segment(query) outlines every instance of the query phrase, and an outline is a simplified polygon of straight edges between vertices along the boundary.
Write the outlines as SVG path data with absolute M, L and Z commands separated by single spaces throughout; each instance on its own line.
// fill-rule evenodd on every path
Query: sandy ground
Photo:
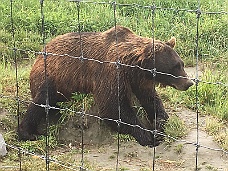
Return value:
M 188 144 L 187 142 L 196 142 L 197 133 L 196 128 L 196 113 L 186 109 L 180 109 L 175 113 L 184 120 L 189 129 L 188 134 L 182 139 L 186 142 L 179 141 L 174 142 L 168 146 L 164 143 L 154 148 L 144 147 L 133 141 L 124 142 L 120 142 L 119 153 L 119 159 L 118 166 L 119 170 L 146 171 L 152 171 L 153 167 L 154 151 L 155 153 L 155 160 L 154 167 L 156 171 L 194 171 L 196 167 L 196 147 L 192 144 Z M 97 129 L 94 125 L 85 132 L 84 137 L 85 144 L 84 149 L 84 159 L 85 166 L 89 166 L 89 170 L 93 171 L 112 171 L 116 170 L 117 162 L 117 156 L 118 148 L 116 139 L 111 138 L 110 131 Z M 214 142 L 213 137 L 209 136 L 204 130 L 205 117 L 199 117 L 199 144 L 213 149 L 203 148 L 205 147 L 199 147 L 197 161 L 197 168 L 201 171 L 228 171 L 228 155 L 214 149 L 219 149 L 220 147 Z M 75 159 L 76 163 L 80 163 L 81 159 L 80 146 L 72 145 L 69 144 L 64 148 L 54 151 L 52 151 L 50 156 L 54 155 L 57 156 L 61 154 L 68 155 L 70 154 Z M 71 128 L 70 130 L 64 130 L 65 138 L 69 141 L 73 142 L 75 138 L 79 140 L 81 135 L 77 133 L 75 125 L 68 124 L 68 129 Z M 73 153 L 71 152 L 78 149 L 79 153 Z M 73 126 L 76 130 L 71 130 Z
M 166 143 L 164 143 L 155 148 L 143 147 L 136 142 L 128 141 L 130 142 L 120 142 L 119 157 L 119 162 L 118 167 L 123 170 L 148 171 L 153 170 L 153 166 L 154 150 L 155 152 L 155 163 L 154 167 L 156 171 L 194 171 L 196 168 L 196 161 L 198 170 L 205 171 L 213 170 L 214 171 L 228 171 L 228 155 L 220 151 L 216 151 L 215 149 L 220 149 L 220 147 L 214 142 L 213 137 L 209 136 L 204 130 L 205 117 L 200 117 L 199 120 L 200 121 L 198 134 L 199 138 L 199 144 L 209 148 L 199 147 L 196 160 L 196 145 L 185 143 L 190 142 L 195 143 L 197 138 L 196 121 L 196 113 L 186 109 L 178 109 L 181 110 L 175 113 L 184 120 L 189 130 L 188 134 L 183 138 L 184 142 L 180 141 L 174 142 L 168 146 Z M 88 164 L 93 166 L 94 170 L 116 170 L 118 148 L 116 140 L 107 140 L 108 136 L 101 133 L 102 139 L 97 134 L 97 138 L 100 139 L 106 140 L 106 143 L 103 145 L 85 145 L 85 150 L 87 151 L 84 155 L 84 159 Z M 74 157 L 82 159 L 80 154 L 79 154 Z M 67 138 L 70 138 L 72 134 L 68 134 Z M 92 137 L 93 141 L 97 139 Z M 85 133 L 85 137 L 89 134 Z M 98 141 L 95 141 L 95 144 L 98 143 Z M 89 139 L 85 140 L 85 142 Z
M 172 144 L 168 146 L 164 143 L 155 148 L 143 147 L 136 143 L 131 141 L 127 142 L 121 142 L 119 152 L 119 161 L 118 168 L 121 168 L 123 170 L 148 171 L 153 170 L 153 160 L 155 159 L 154 167 L 156 171 L 158 170 L 165 171 L 193 171 L 197 169 L 201 171 L 207 171 L 211 170 L 216 171 L 228 171 L 228 155 L 220 151 L 215 150 L 221 148 L 214 142 L 213 137 L 208 135 L 205 131 L 205 117 L 199 115 L 199 128 L 198 132 L 199 144 L 205 147 L 199 147 L 197 154 L 196 151 L 196 145 L 192 145 L 198 141 L 197 140 L 196 117 L 196 112 L 191 111 L 187 109 L 180 108 L 174 113 L 183 119 L 188 128 L 188 132 L 186 136 L 182 138 L 184 142 L 180 141 L 173 142 Z M 96 134 L 96 137 L 91 137 L 91 133 L 87 133 L 87 137 L 95 140 L 95 144 L 100 143 L 106 140 L 105 145 L 101 145 L 100 147 L 94 146 L 87 146 L 88 152 L 84 156 L 86 161 L 94 165 L 95 170 L 116 170 L 117 159 L 117 155 L 118 149 L 116 140 L 111 140 L 107 138 L 108 136 L 106 132 L 100 132 L 100 135 Z M 195 68 L 185 68 L 186 71 L 192 79 L 196 74 Z M 200 77 L 202 73 L 198 70 L 198 76 Z M 66 134 L 67 138 L 71 137 L 70 134 Z M 101 141 L 97 142 L 97 138 Z M 186 143 L 187 142 L 191 142 L 192 144 Z M 155 157 L 154 156 L 155 151 Z

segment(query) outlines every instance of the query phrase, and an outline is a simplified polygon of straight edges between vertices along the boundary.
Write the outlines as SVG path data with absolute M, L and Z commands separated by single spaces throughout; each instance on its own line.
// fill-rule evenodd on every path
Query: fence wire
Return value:
M 160 10 L 175 11 L 176 13 L 181 12 L 186 12 L 195 13 L 197 12 L 197 8 L 196 10 L 186 9 L 182 8 L 184 9 L 172 8 L 166 8 L 158 6 L 155 6 L 154 0 L 153 2 L 152 0 L 153 5 L 142 5 L 135 3 L 127 4 L 129 3 L 115 3 L 115 5 L 125 7 L 135 7 L 145 9 L 151 9 L 155 8 L 156 10 Z M 89 4 L 105 5 L 113 5 L 113 1 L 107 1 L 109 2 L 104 1 L 102 2 L 98 2 L 86 0 L 68 0 L 71 2 L 77 2 Z M 228 12 L 226 11 L 202 11 L 202 14 L 226 14 L 224 15 L 228 14 Z
M 46 86 L 46 104 L 44 110 L 45 108 L 45 130 L 46 128 L 45 143 L 46 146 L 45 151 L 45 158 L 46 170 L 49 171 L 50 169 L 50 167 L 49 162 L 50 164 L 49 155 L 49 129 L 50 125 L 49 120 L 49 97 L 49 86 L 47 81 L 48 77 L 47 72 L 47 57 L 45 40 L 46 40 L 45 29 L 45 24 L 44 7 L 44 0 L 40 0 L 40 7 L 41 25 L 41 32 L 42 40 L 43 50 L 43 54 L 44 66 L 44 70 Z
M 120 64 L 119 66 L 120 61 L 119 56 L 117 44 L 118 44 L 117 27 L 117 21 L 116 17 L 117 19 L 116 12 L 116 1 L 113 1 L 113 16 L 115 31 L 115 44 L 116 46 L 114 54 L 115 53 L 117 57 L 116 65 L 117 73 L 117 95 L 118 111 L 118 122 L 116 122 L 117 124 L 117 152 L 116 157 L 117 155 L 116 160 L 116 171 L 120 170 L 119 169 L 119 165 L 120 151 L 120 130 L 121 116 L 120 99 Z
M 154 42 L 154 29 L 155 25 L 154 18 L 155 10 L 169 10 L 177 12 L 183 11 L 192 13 L 196 13 L 197 17 L 196 18 L 196 31 L 197 29 L 196 38 L 196 74 L 195 78 L 192 78 L 180 76 L 175 76 L 171 74 L 161 72 L 156 70 L 155 61 L 153 69 L 143 68 L 137 65 L 132 65 L 121 63 L 120 60 L 114 61 L 102 61 L 97 59 L 91 58 L 87 58 L 83 56 L 83 48 L 80 34 L 80 40 L 81 56 L 74 56 L 67 54 L 60 54 L 50 53 L 45 51 L 45 39 L 46 39 L 44 26 L 45 20 L 43 9 L 44 8 L 43 4 L 44 0 L 40 0 L 40 7 L 42 26 L 43 47 L 44 51 L 35 51 L 28 49 L 21 49 L 16 47 L 15 42 L 14 32 L 13 9 L 13 2 L 14 1 L 10 0 L 11 4 L 11 17 L 12 31 L 13 43 L 12 47 L 9 47 L 0 45 L 0 47 L 9 49 L 13 51 L 14 57 L 15 68 L 16 86 L 16 96 L 5 96 L 4 94 L 0 94 L 0 98 L 4 98 L 11 99 L 17 101 L 17 110 L 18 126 L 19 124 L 20 112 L 19 110 L 20 104 L 25 104 L 32 103 L 36 105 L 45 109 L 46 113 L 46 146 L 45 155 L 41 155 L 34 153 L 28 151 L 20 147 L 12 145 L 6 143 L 7 147 L 18 151 L 19 165 L 19 169 L 22 170 L 21 162 L 22 154 L 26 154 L 38 157 L 46 161 L 46 171 L 50 170 L 49 162 L 51 162 L 71 170 L 88 170 L 84 165 L 84 146 L 83 139 L 84 135 L 83 124 L 83 118 L 81 129 L 82 129 L 81 150 L 81 163 L 79 167 L 71 163 L 64 162 L 57 159 L 49 156 L 49 110 L 53 109 L 61 111 L 69 111 L 74 113 L 82 117 L 86 116 L 91 117 L 104 121 L 104 120 L 111 121 L 117 123 L 118 127 L 122 124 L 149 132 L 153 134 L 155 140 L 157 135 L 169 138 L 177 142 L 181 142 L 185 144 L 190 144 L 196 148 L 196 170 L 198 170 L 198 152 L 200 148 L 204 148 L 209 150 L 220 151 L 225 154 L 228 154 L 228 151 L 221 148 L 216 148 L 204 146 L 199 143 L 199 106 L 198 87 L 200 83 L 209 84 L 220 86 L 228 87 L 227 83 L 217 82 L 210 82 L 206 80 L 200 80 L 198 76 L 198 63 L 199 27 L 199 22 L 201 14 L 217 14 L 224 15 L 228 14 L 227 12 L 223 11 L 217 12 L 213 12 L 201 11 L 200 6 L 200 1 L 198 0 L 198 7 L 196 10 L 182 9 L 168 8 L 156 7 L 154 0 L 152 5 L 145 6 L 134 3 L 132 4 L 120 4 L 115 1 L 111 2 L 97 2 L 91 1 L 69 0 L 76 3 L 78 22 L 78 29 L 79 35 L 81 31 L 80 24 L 80 3 L 95 4 L 108 4 L 113 6 L 113 15 L 115 26 L 116 28 L 116 6 L 132 6 L 140 8 L 150 9 L 152 14 L 152 36 Z M 177 139 L 174 137 L 167 135 L 163 132 L 159 132 L 156 128 L 156 126 L 154 130 L 150 130 L 142 127 L 139 125 L 135 125 L 125 122 L 121 121 L 121 111 L 119 97 L 120 90 L 119 83 L 120 75 L 117 71 L 118 89 L 118 111 L 119 115 L 118 119 L 105 118 L 85 112 L 84 106 L 81 111 L 77 111 L 67 108 L 61 108 L 49 105 L 48 83 L 46 86 L 47 91 L 46 98 L 46 104 L 38 104 L 31 101 L 26 101 L 19 97 L 18 74 L 18 68 L 17 64 L 16 51 L 19 51 L 27 53 L 33 53 L 37 55 L 43 55 L 44 60 L 45 80 L 47 80 L 47 66 L 46 62 L 47 56 L 54 56 L 67 57 L 82 61 L 86 60 L 91 62 L 95 62 L 103 65 L 110 64 L 115 65 L 118 71 L 119 67 L 120 66 L 133 68 L 137 68 L 145 72 L 149 72 L 155 76 L 156 74 L 166 75 L 177 79 L 181 78 L 190 79 L 195 82 L 196 102 L 196 117 L 197 133 L 196 142 L 192 142 L 190 141 Z M 116 170 L 119 170 L 119 158 L 120 148 L 119 130 L 118 132 L 118 142 L 117 153 Z M 154 151 L 153 158 L 153 169 L 154 171 L 156 166 L 155 163 L 156 147 L 153 147 Z M 116 33 L 116 43 L 118 42 L 118 38 Z M 155 56 L 154 49 L 153 47 L 153 56 Z M 118 49 L 116 49 L 117 57 L 118 55 Z M 156 113 L 155 115 L 155 123 L 156 121 Z
M 197 171 L 198 169 L 198 161 L 199 145 L 199 94 L 198 87 L 198 83 L 196 80 L 195 88 L 195 96 L 196 112 L 196 128 L 197 132 L 196 139 L 196 146 L 195 169 Z M 196 52 L 195 56 L 196 60 L 196 79 L 197 81 L 198 79 L 198 71 L 199 65 L 198 67 L 199 59 L 199 24 L 201 13 L 200 4 L 200 0 L 196 1 L 198 2 L 198 9 L 196 11 L 197 16 L 196 19 Z
M 190 79 L 196 83 L 201 83 L 215 85 L 219 85 L 224 87 L 228 87 L 228 84 L 220 81 L 212 82 L 205 80 L 199 79 L 201 78 L 192 77 L 186 76 L 188 77 L 180 76 L 176 76 L 169 73 L 165 73 L 160 71 L 157 71 L 156 68 L 148 69 L 149 68 L 144 68 L 138 65 L 133 65 L 122 63 L 119 61 L 103 61 L 93 58 L 89 58 L 82 56 L 74 56 L 67 54 L 58 54 L 54 53 L 46 52 L 46 55 L 49 56 L 69 57 L 72 58 L 77 59 L 81 61 L 88 61 L 95 62 L 101 64 L 113 64 L 117 66 L 129 67 L 133 68 L 137 68 L 144 71 L 149 72 L 153 74 L 157 74 L 166 75 L 172 77 L 176 79 L 182 78 L 186 79 Z M 15 48 L 10 47 L 2 45 L 0 45 L 0 47 L 14 51 L 12 50 L 14 50 L 26 53 L 33 53 L 31 54 L 40 55 L 45 53 L 42 51 L 36 51 L 29 49 L 23 49 L 15 47 Z M 196 71 L 197 71 L 198 74 L 198 68 Z
M 190 141 L 183 139 L 178 139 L 169 135 L 166 135 L 165 133 L 157 131 L 158 130 L 152 130 L 144 128 L 138 125 L 133 125 L 126 122 L 121 121 L 118 119 L 104 118 L 88 113 L 84 113 L 84 116 L 92 117 L 102 121 L 110 121 L 121 124 L 136 128 L 141 129 L 148 132 L 152 133 L 154 135 L 159 135 L 174 140 L 175 142 L 179 142 L 184 144 L 182 145 L 191 145 L 197 149 L 199 150 L 200 148 L 209 149 L 207 150 L 219 151 L 226 155 L 228 155 L 228 151 L 225 150 L 221 148 L 216 148 L 210 147 L 200 144 L 199 143 L 199 142 Z M 19 147 L 12 145 L 6 143 L 6 146 L 11 149 L 16 150 L 22 154 L 28 154 L 34 156 L 35 156 L 44 160 L 48 160 L 48 161 L 69 169 L 74 170 L 79 169 L 77 168 L 90 171 L 89 170 L 81 165 L 74 165 L 74 164 L 63 161 L 58 160 L 57 158 L 51 157 L 46 158 L 48 157 L 46 155 L 42 155 L 34 153 L 20 147 Z M 52 109 L 62 111 L 68 111 L 74 113 L 79 116 L 81 116 L 82 112 L 81 111 L 77 111 L 67 108 L 57 108 L 59 107 L 48 106 L 49 109 Z M 45 104 L 37 104 L 31 101 L 24 101 L 19 99 L 20 103 L 24 103 L 26 104 L 33 103 L 33 104 L 43 108 L 47 108 L 47 105 Z M 17 98 L 10 96 L 6 96 L 0 95 L 0 98 L 10 98 L 14 100 Z M 153 165 L 156 167 L 154 163 Z
M 12 36 L 13 50 L 13 54 L 15 69 L 16 89 L 16 98 L 17 106 L 16 110 L 17 118 L 17 125 L 18 127 L 16 128 L 19 128 L 20 118 L 20 107 L 19 96 L 19 92 L 18 75 L 18 67 L 17 62 L 16 49 L 15 32 L 14 28 L 13 13 L 13 0 L 10 0 L 10 14 L 11 30 Z M 22 166 L 21 156 L 21 152 L 19 148 L 18 152 L 19 164 L 20 171 Z
M 152 51 L 153 67 L 152 71 L 151 72 L 153 75 L 153 81 L 155 82 L 156 71 L 155 58 L 155 49 L 154 51 L 155 47 L 155 12 L 156 8 L 155 5 L 155 1 L 153 0 L 152 3 L 152 5 L 150 9 L 151 9 L 151 17 L 152 15 L 151 20 L 152 24 L 151 28 L 152 38 L 153 47 Z M 152 169 L 155 170 L 156 153 L 156 145 L 155 147 L 156 136 L 158 132 L 156 131 L 157 129 L 156 125 L 157 120 L 156 103 L 155 97 L 154 97 L 153 101 L 154 109 L 154 113 L 155 111 L 154 116 L 154 128 L 155 132 L 153 134 L 153 147 L 154 145 L 153 150 L 153 156 L 152 165 Z M 156 91 L 155 88 L 155 84 L 153 84 L 153 89 L 154 93 Z

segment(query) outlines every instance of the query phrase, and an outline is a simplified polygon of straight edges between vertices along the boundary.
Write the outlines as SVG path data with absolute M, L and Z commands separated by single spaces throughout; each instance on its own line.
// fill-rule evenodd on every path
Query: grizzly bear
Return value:
M 124 134 L 130 134 L 143 146 L 152 146 L 157 145 L 161 142 L 156 132 L 162 132 L 164 124 L 168 118 L 161 100 L 154 88 L 156 84 L 160 84 L 184 91 L 194 84 L 188 77 L 184 69 L 184 63 L 174 49 L 176 42 L 175 37 L 166 42 L 143 37 L 137 35 L 127 28 L 121 26 L 117 26 L 103 32 L 95 32 L 69 33 L 58 36 L 49 42 L 42 51 L 46 53 L 39 54 L 32 68 L 30 75 L 30 86 L 33 102 L 29 104 L 27 111 L 18 129 L 19 138 L 22 140 L 33 140 L 38 133 L 37 129 L 42 118 L 45 118 L 46 114 L 45 108 L 36 104 L 41 104 L 45 105 L 47 101 L 50 106 L 56 106 L 56 102 L 61 102 L 69 100 L 74 92 L 92 94 L 96 105 L 99 111 L 98 114 L 100 118 L 109 118 L 116 121 L 106 120 L 109 126 L 114 130 Z M 136 112 L 132 106 L 133 94 L 137 99 L 146 112 L 148 120 L 151 124 L 151 130 L 158 130 L 153 132 L 144 130 L 145 126 L 138 118 Z

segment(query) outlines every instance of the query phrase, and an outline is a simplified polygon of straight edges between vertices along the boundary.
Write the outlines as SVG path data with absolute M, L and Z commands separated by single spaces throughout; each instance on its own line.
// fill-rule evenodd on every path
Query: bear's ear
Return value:
M 170 46 L 172 48 L 174 48 L 176 44 L 176 39 L 177 38 L 173 37 L 168 41 L 165 43 Z

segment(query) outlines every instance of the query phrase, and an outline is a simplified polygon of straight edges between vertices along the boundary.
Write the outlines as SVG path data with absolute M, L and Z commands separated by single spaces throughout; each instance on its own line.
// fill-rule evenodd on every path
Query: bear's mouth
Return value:
M 190 79 L 186 84 L 179 86 L 180 85 L 171 84 L 170 86 L 176 89 L 181 91 L 185 91 L 189 89 L 189 87 L 190 87 L 194 84 Z

